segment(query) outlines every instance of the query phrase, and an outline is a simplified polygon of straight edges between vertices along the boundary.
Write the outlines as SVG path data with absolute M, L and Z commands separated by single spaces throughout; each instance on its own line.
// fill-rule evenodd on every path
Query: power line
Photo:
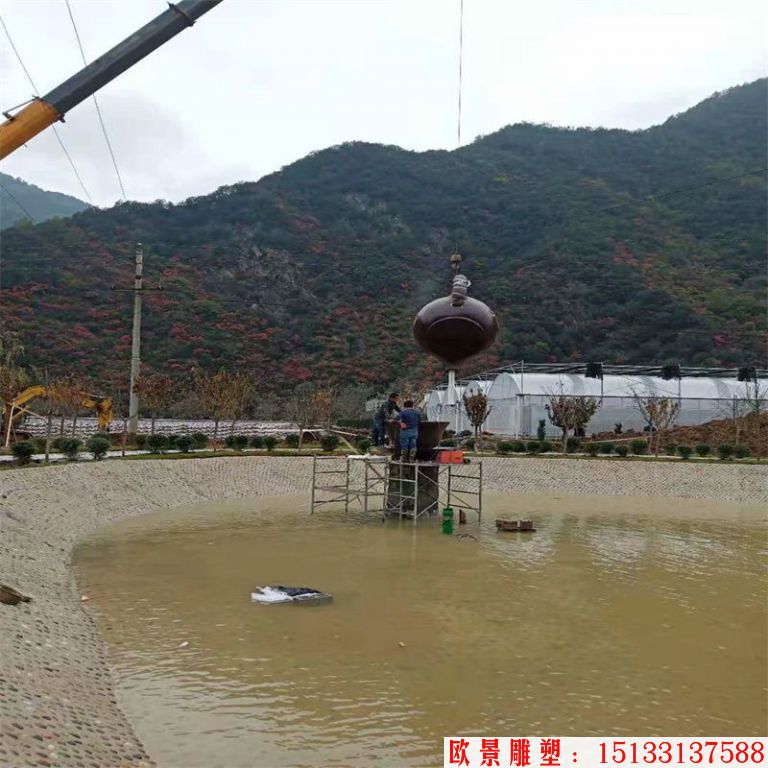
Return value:
M 39 91 L 34 81 L 24 63 L 5 23 L 0 15 L 0 23 L 15 55 L 29 82 L 32 87 L 34 93 L 39 99 Z M 92 199 L 63 141 L 55 125 L 52 129 L 82 189 L 89 202 L 93 203 Z
M 464 0 L 460 0 L 459 39 L 458 86 L 458 103 L 457 126 L 457 146 L 461 147 L 461 126 L 462 104 L 462 75 L 463 53 L 463 14 Z
M 124 202 L 127 198 L 124 186 L 113 149 L 106 128 L 97 98 L 95 93 L 92 96 L 100 124 L 112 161 L 121 191 Z M 87 62 L 81 40 L 72 12 L 70 5 L 69 0 L 65 0 L 68 12 L 75 34 L 83 63 L 87 67 Z
M 21 202 L 0 182 L 0 187 L 16 204 L 19 208 L 27 217 L 29 219 L 34 222 L 34 218 Z

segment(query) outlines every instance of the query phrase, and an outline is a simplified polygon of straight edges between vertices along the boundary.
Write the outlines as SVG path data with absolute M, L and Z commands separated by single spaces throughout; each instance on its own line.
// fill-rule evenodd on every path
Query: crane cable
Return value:
M 90 204 L 94 203 L 71 156 L 66 147 L 55 125 L 52 125 L 52 129 L 83 191 Z M 12 49 L 29 82 L 32 87 L 35 96 L 39 98 L 39 92 L 15 45 L 8 29 L 1 15 L 0 22 Z
M 463 52 L 463 14 L 464 0 L 460 0 L 459 38 L 458 73 L 458 99 L 457 122 L 457 148 L 461 148 L 461 127 L 462 105 L 462 74 Z
M 92 97 L 104 137 L 120 187 L 123 201 L 127 199 L 123 181 L 118 166 L 111 142 L 109 138 L 97 98 L 95 92 Z M 68 13 L 72 24 L 82 60 L 84 65 L 87 66 L 87 62 L 79 33 L 74 19 L 69 0 L 65 0 Z
M 461 129 L 462 107 L 462 75 L 463 53 L 463 16 L 464 0 L 460 0 L 459 21 L 458 71 L 457 96 L 457 149 L 461 148 Z M 454 252 L 455 260 L 452 256 L 452 264 L 456 273 L 461 262 L 461 258 L 459 254 L 458 234 L 454 231 Z
M 34 222 L 34 218 L 27 209 L 5 186 L 1 181 L 0 183 L 0 187 L 18 207 L 25 215 L 30 221 Z

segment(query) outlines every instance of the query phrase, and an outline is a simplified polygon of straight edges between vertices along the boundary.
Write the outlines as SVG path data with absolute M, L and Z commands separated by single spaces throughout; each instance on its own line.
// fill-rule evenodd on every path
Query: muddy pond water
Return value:
M 120 702 L 159 768 L 253 768 L 257 766 L 425 766 L 441 764 L 443 735 L 756 735 L 766 732 L 767 627 L 766 532 L 764 509 L 720 502 L 596 497 L 497 496 L 487 499 L 484 525 L 460 528 L 477 538 L 464 541 L 441 534 L 437 522 L 413 525 L 325 513 L 309 516 L 305 498 L 276 498 L 200 505 L 121 522 L 88 539 L 75 552 L 78 583 L 108 645 Z M 254 605 L 248 600 L 251 590 L 264 583 L 309 586 L 333 593 L 334 604 L 315 607 Z M 496 533 L 492 520 L 500 514 L 536 519 L 535 534 Z

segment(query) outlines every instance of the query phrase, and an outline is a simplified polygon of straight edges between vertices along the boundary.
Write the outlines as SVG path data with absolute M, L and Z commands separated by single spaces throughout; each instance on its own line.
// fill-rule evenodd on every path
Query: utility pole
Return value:
M 142 244 L 138 243 L 136 248 L 135 263 L 133 315 L 131 361 L 130 371 L 128 432 L 134 433 L 138 432 L 139 404 L 138 396 L 135 390 L 135 383 L 140 374 L 140 346 L 142 302 L 143 252 Z
M 133 310 L 132 341 L 129 390 L 129 411 L 127 427 L 128 432 L 136 433 L 138 429 L 139 407 L 139 399 L 135 389 L 136 380 L 140 375 L 141 359 L 140 355 L 142 304 L 142 294 L 147 291 L 164 291 L 163 286 L 159 284 L 155 287 L 143 287 L 143 275 L 144 255 L 142 243 L 137 243 L 135 257 L 134 284 L 132 288 L 120 288 L 112 285 L 112 291 L 128 291 L 133 293 Z

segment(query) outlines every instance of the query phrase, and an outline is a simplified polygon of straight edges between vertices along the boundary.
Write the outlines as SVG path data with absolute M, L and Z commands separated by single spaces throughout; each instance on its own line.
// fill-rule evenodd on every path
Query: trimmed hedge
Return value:
M 93 456 L 94 460 L 99 461 L 106 455 L 110 447 L 110 441 L 103 437 L 94 436 L 87 441 L 86 445 L 87 449 Z
M 12 444 L 12 453 L 19 465 L 25 465 L 30 463 L 32 455 L 36 452 L 35 445 L 30 441 L 20 441 Z

